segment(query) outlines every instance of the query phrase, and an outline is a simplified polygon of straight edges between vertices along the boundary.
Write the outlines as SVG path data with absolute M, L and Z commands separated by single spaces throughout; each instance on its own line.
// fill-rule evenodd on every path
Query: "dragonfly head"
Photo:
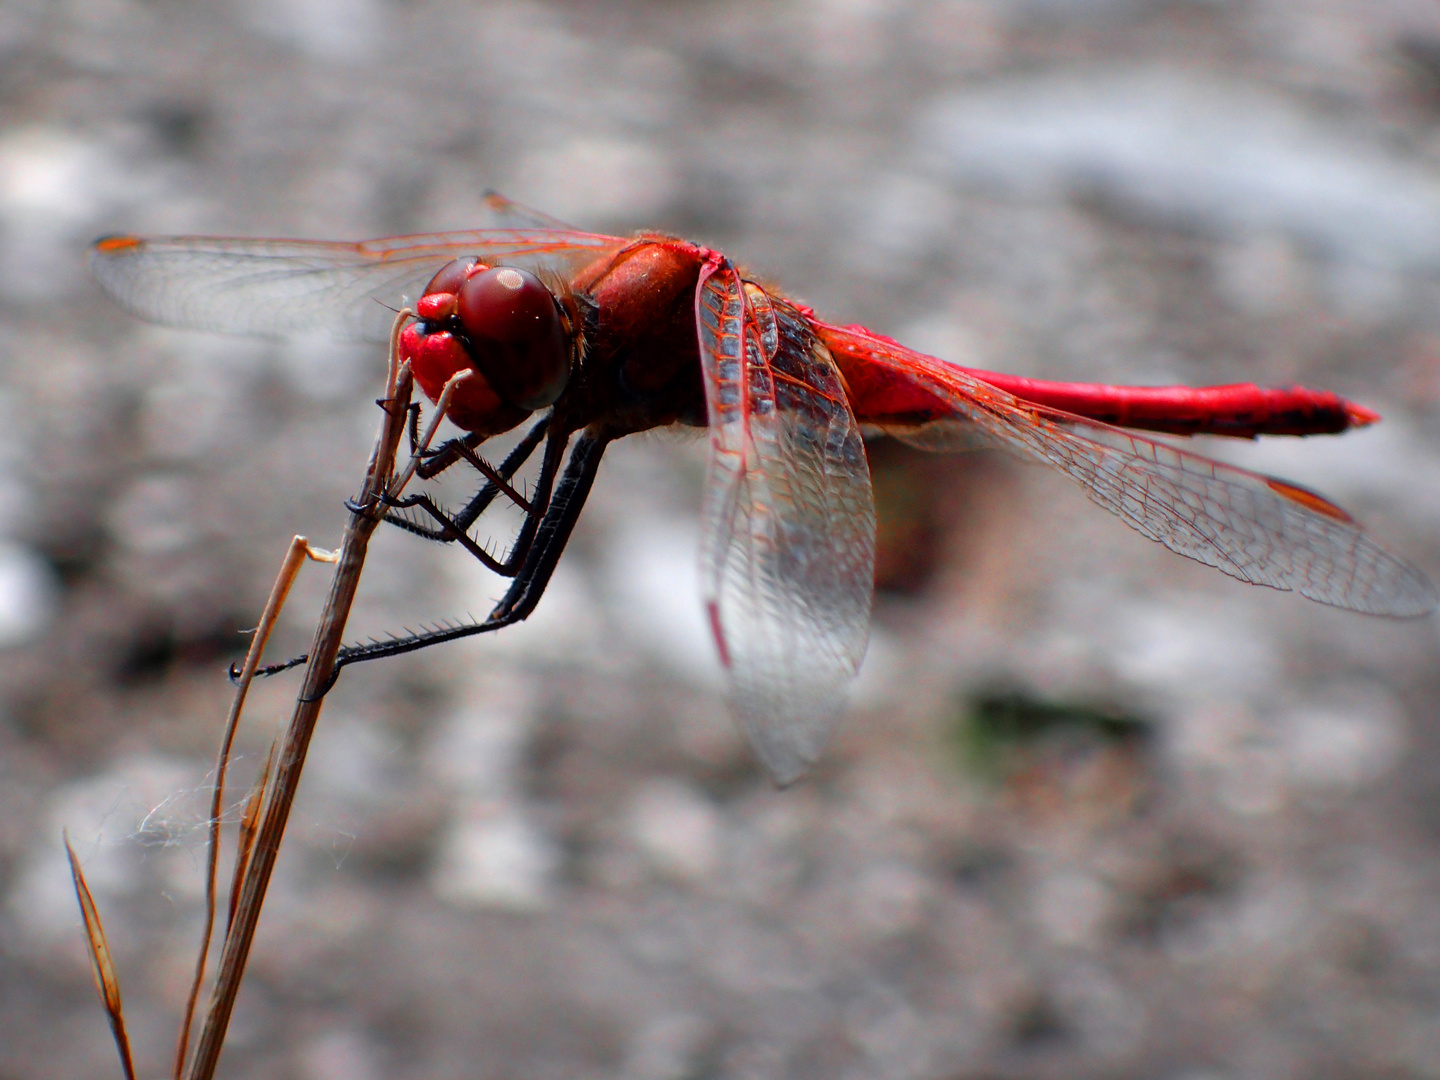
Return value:
M 423 390 L 435 401 L 448 378 L 470 367 L 479 374 L 459 384 L 450 409 L 451 420 L 471 430 L 501 431 L 519 422 L 526 413 L 552 405 L 567 387 L 577 346 L 576 321 L 550 288 L 531 272 L 513 266 L 490 267 L 473 258 L 453 260 L 434 276 L 416 307 L 420 322 L 407 327 L 401 348 Z

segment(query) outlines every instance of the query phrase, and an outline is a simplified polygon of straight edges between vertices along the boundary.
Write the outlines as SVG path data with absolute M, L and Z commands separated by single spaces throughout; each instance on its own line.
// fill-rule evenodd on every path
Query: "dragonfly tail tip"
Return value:
M 1345 405 L 1345 411 L 1348 422 L 1347 427 L 1363 427 L 1376 423 L 1382 419 L 1380 414 L 1363 406 L 1347 401 Z

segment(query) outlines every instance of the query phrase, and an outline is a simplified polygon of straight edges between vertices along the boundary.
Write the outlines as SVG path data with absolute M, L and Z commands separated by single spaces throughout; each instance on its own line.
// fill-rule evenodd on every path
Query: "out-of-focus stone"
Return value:
M 1343 684 L 1280 719 L 1280 728 L 1284 757 L 1292 779 L 1309 788 L 1348 791 L 1377 781 L 1396 767 L 1407 746 L 1405 717 L 1398 701 L 1383 687 L 1373 684 Z
M 926 905 L 933 895 L 933 886 L 926 876 L 913 867 L 900 862 L 892 861 L 874 865 L 863 871 L 854 887 L 853 900 L 860 921 L 869 935 L 879 938 L 889 937 L 915 928 L 924 916 Z
M 445 900 L 461 906 L 490 907 L 521 912 L 539 912 L 554 901 L 554 878 L 561 856 L 553 840 L 519 809 L 502 805 L 478 808 L 455 823 L 441 841 L 430 881 L 435 892 Z
M 644 785 L 634 798 L 630 809 L 629 832 L 656 873 L 685 881 L 697 882 L 706 879 L 718 869 L 721 860 L 722 822 L 716 807 L 697 787 L 679 780 L 653 780 Z
M 622 1076 L 627 1080 L 684 1080 L 695 1075 L 701 1056 L 714 1035 L 713 1025 L 703 1017 L 690 1013 L 672 1013 L 658 1016 L 648 1021 L 635 1033 L 627 1050 Z
M 1037 922 L 1050 939 L 1058 945 L 1083 948 L 1095 945 L 1111 906 L 1110 892 L 1103 883 L 1091 874 L 1079 871 L 1060 870 L 1044 877 L 1036 884 L 1033 897 L 1033 911 Z
M 364 1034 L 357 1030 L 345 1029 L 325 1033 L 314 1038 L 299 1049 L 298 1062 L 302 1080 L 378 1080 L 382 1075 L 382 1068 L 376 1048 Z
M 56 613 L 59 597 L 54 572 L 48 563 L 32 550 L 24 545 L 0 542 L 0 649 L 13 647 L 33 640 L 43 633 Z

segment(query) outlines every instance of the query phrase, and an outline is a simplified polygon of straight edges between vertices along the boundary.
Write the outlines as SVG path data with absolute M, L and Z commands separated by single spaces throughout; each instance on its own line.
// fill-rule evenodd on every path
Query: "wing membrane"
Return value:
M 706 268 L 697 291 L 697 314 L 711 438 L 704 516 L 702 562 L 706 608 L 731 688 L 734 708 L 768 770 L 782 784 L 798 779 L 818 757 L 838 724 L 845 688 L 864 657 L 873 587 L 875 527 L 873 499 L 860 431 L 830 355 L 801 316 L 777 304 L 756 286 L 745 284 L 729 261 Z
M 1369 614 L 1415 616 L 1435 610 L 1440 594 L 1420 570 L 1380 549 L 1343 510 L 1314 493 L 1287 482 L 1244 470 L 1111 426 L 1022 401 L 940 361 L 889 343 L 834 328 L 845 340 L 845 353 L 888 367 L 894 376 L 915 380 L 948 401 L 955 417 L 913 432 L 892 432 L 926 449 L 943 449 L 953 436 L 960 445 L 974 445 L 975 436 L 1052 465 L 1086 489 L 1088 496 L 1144 535 L 1181 554 L 1244 581 L 1298 593 L 1325 604 Z
M 276 336 L 321 330 L 343 340 L 386 341 L 395 309 L 417 300 L 425 284 L 449 259 L 476 254 L 487 261 L 559 271 L 567 276 L 604 252 L 623 246 L 621 238 L 548 228 L 514 228 L 398 237 L 354 243 L 190 237 L 149 238 L 113 237 L 96 242 L 91 251 L 91 269 L 100 285 L 129 312 L 153 321 L 188 329 Z
M 509 228 L 536 228 L 570 232 L 581 231 L 553 216 L 512 200 L 494 190 L 486 190 L 482 199 L 497 226 Z

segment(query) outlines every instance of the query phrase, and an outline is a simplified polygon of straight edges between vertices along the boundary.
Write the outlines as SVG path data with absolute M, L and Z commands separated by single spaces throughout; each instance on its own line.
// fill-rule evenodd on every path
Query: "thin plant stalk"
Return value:
M 409 367 L 398 362 L 399 331 L 414 313 L 404 308 L 392 325 L 386 393 L 382 400 L 383 418 L 358 499 L 342 539 L 336 573 L 310 650 L 303 685 L 276 760 L 274 775 L 239 889 L 239 900 L 221 952 L 220 966 L 189 1074 L 190 1080 L 212 1080 L 288 818 L 296 793 L 308 748 L 326 693 L 332 684 L 336 658 L 367 553 L 369 540 L 384 515 L 383 498 L 388 494 L 398 446 L 405 429 L 412 389 Z
M 297 535 L 292 539 L 261 618 L 252 638 L 227 718 L 218 754 L 208 824 L 209 828 L 204 920 L 200 948 L 177 1043 L 173 1073 L 175 1080 L 182 1078 L 197 1001 L 204 978 L 215 919 L 221 819 L 225 785 L 234 739 L 245 701 L 266 644 L 296 578 L 306 559 L 335 563 L 339 554 L 312 547 L 305 537 Z

